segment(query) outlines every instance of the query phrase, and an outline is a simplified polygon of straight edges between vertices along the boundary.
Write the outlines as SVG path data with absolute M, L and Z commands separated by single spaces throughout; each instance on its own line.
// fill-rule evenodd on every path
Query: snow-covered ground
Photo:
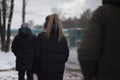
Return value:
M 3 70 L 7 70 L 15 68 L 15 59 L 16 59 L 13 53 L 11 52 L 6 53 L 2 52 L 0 52 L 0 71 Z
M 6 53 L 2 52 L 0 52 L 0 80 L 18 80 L 18 78 L 17 74 L 18 74 L 16 70 L 15 72 L 15 59 L 16 59 L 13 53 L 11 52 Z M 64 75 L 64 80 L 83 80 L 83 75 L 82 77 L 80 66 L 79 68 L 79 63 L 77 59 L 77 55 L 76 48 L 71 48 L 70 51 L 70 55 L 68 60 L 66 64 L 66 67 Z M 35 80 L 37 80 L 36 75 L 34 75 Z

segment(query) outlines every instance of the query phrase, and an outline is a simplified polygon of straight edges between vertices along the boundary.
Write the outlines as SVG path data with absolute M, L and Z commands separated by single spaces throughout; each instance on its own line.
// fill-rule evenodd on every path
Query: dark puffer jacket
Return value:
M 15 54 L 16 58 L 16 70 L 31 70 L 32 68 L 33 61 L 34 57 L 34 45 L 36 36 L 32 34 L 31 30 L 28 28 L 20 28 L 19 31 L 18 36 L 17 34 L 13 41 L 12 46 L 12 52 Z
M 36 61 L 38 65 L 37 64 L 38 68 L 38 76 L 40 76 L 40 80 L 63 80 L 63 75 L 65 66 L 65 62 L 67 61 L 69 55 L 69 51 L 66 39 L 64 37 L 59 43 L 57 37 L 52 36 L 49 38 L 46 37 L 44 32 L 42 33 L 40 33 L 37 38 L 37 44 L 38 52 L 38 56 L 37 54 L 38 61 Z
M 120 0 L 103 0 L 103 6 L 100 6 L 94 13 L 89 25 L 88 29 L 86 29 L 86 31 L 81 43 L 81 44 L 78 50 L 78 58 L 80 62 L 80 64 L 82 68 L 83 73 L 85 77 L 85 80 L 93 80 L 94 77 L 95 79 L 96 80 L 120 80 L 120 46 L 120 37 L 119 39 L 120 33 Z

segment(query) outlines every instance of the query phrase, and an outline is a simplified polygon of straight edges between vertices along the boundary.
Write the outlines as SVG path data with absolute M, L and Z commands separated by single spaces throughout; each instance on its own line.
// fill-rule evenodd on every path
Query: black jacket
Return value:
M 32 65 L 34 56 L 34 49 L 35 37 L 36 39 L 35 34 L 34 36 L 29 28 L 20 28 L 18 34 L 19 35 L 16 35 L 12 43 L 12 52 L 15 54 L 16 58 L 16 70 L 31 70 L 32 69 Z
M 37 64 L 38 68 L 38 73 L 40 77 L 41 80 L 63 80 L 63 75 L 64 71 L 65 63 L 67 60 L 69 55 L 69 51 L 66 39 L 65 40 L 65 36 L 59 43 L 57 37 L 52 36 L 49 38 L 46 37 L 44 32 L 42 33 L 40 33 L 37 38 L 37 53 L 38 53 L 37 57 L 38 61 L 36 61 L 38 65 Z
M 95 11 L 91 20 L 88 26 L 89 26 L 86 30 L 85 35 L 83 38 L 79 48 L 78 49 L 78 58 L 80 62 L 80 64 L 82 68 L 83 73 L 85 77 L 85 80 L 93 80 L 94 77 L 95 79 L 96 80 L 120 80 L 120 62 L 119 64 L 120 58 L 120 37 L 119 39 L 120 33 L 120 0 L 103 0 L 103 6 L 101 6 Z

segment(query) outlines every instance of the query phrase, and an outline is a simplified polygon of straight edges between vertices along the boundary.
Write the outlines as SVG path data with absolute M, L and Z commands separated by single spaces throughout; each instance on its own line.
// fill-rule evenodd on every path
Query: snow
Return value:
M 18 78 L 17 73 L 18 75 L 17 71 L 13 71 L 9 70 L 11 71 L 0 72 L 0 80 L 18 80 Z
M 3 70 L 7 70 L 15 68 L 15 59 L 16 59 L 13 53 L 11 52 L 6 53 L 2 52 L 0 52 L 0 71 Z
M 18 80 L 18 75 L 17 77 L 18 74 L 16 70 L 15 72 L 15 62 L 16 58 L 12 52 L 11 51 L 7 53 L 1 52 L 0 53 L 0 80 Z M 79 63 L 77 57 L 77 51 L 76 53 L 77 49 L 76 51 L 77 48 L 71 48 L 70 51 L 70 55 L 68 61 L 67 60 L 64 76 L 64 80 L 83 80 L 83 77 L 81 73 L 81 69 L 79 65 Z M 35 80 L 37 80 L 36 75 L 34 75 Z
M 75 69 L 76 69 L 80 70 L 79 61 L 78 63 L 77 55 L 77 51 L 76 53 L 77 49 L 75 48 L 71 48 L 70 51 L 69 58 L 66 64 L 66 68 Z

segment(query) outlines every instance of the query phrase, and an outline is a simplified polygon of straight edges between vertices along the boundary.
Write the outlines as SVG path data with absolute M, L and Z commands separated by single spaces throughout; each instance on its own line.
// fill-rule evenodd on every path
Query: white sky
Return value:
M 34 21 L 34 25 L 41 24 L 45 23 L 44 22 L 45 17 L 50 14 L 52 13 L 52 8 L 55 8 L 62 9 L 62 12 L 66 14 L 63 16 L 68 17 L 73 17 L 75 16 L 80 17 L 80 14 L 84 11 L 89 8 L 93 10 L 97 8 L 100 4 L 101 6 L 101 0 L 25 0 L 28 2 L 26 8 L 26 22 L 30 21 L 28 20 L 32 20 Z M 14 28 L 16 29 L 20 27 L 22 21 L 21 17 L 22 19 L 22 0 L 15 0 L 15 4 L 14 13 L 13 17 L 12 24 L 11 28 L 13 29 Z

